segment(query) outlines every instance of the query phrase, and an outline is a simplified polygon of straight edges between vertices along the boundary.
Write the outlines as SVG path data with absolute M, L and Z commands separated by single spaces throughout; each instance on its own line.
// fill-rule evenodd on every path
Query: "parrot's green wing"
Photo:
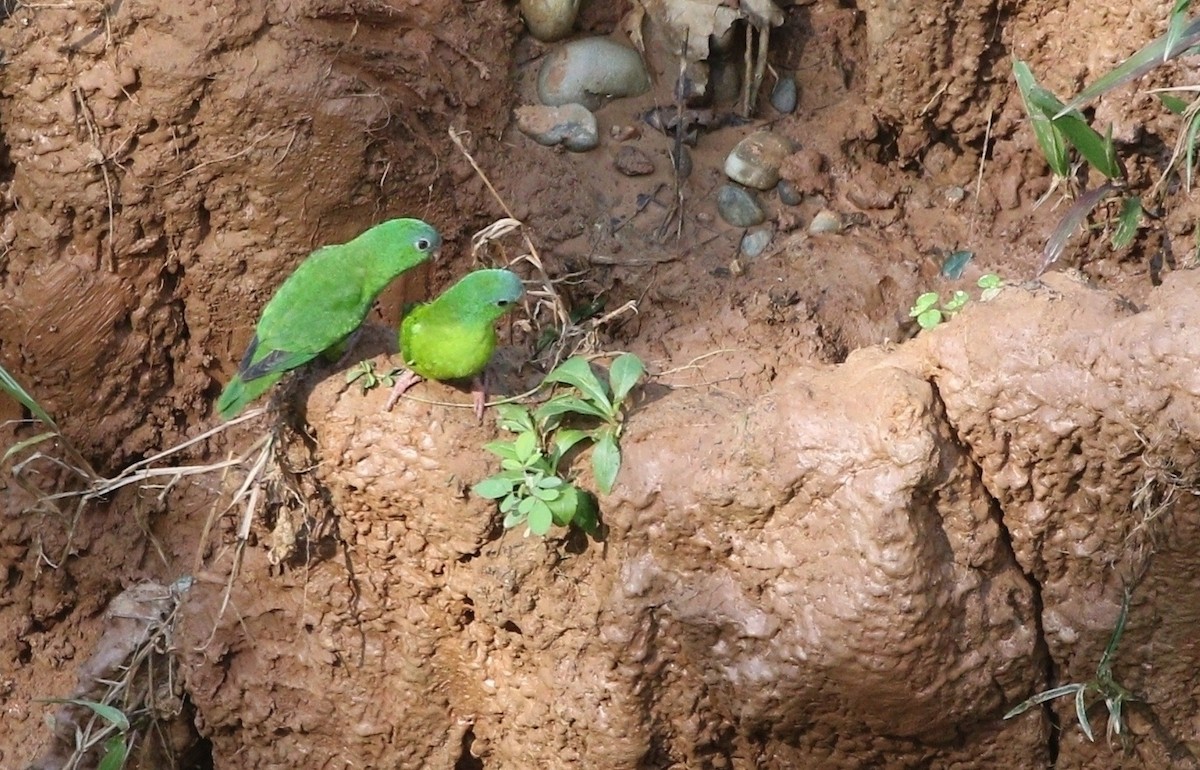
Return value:
M 402 355 L 406 365 L 417 374 L 430 379 L 445 380 L 473 377 L 485 368 L 496 345 L 495 322 L 515 306 L 524 293 L 520 278 L 506 270 L 480 270 L 469 274 L 433 301 L 415 308 L 403 321 L 399 339 Z
M 396 219 L 376 226 L 346 244 L 321 248 L 305 259 L 280 287 L 264 309 L 251 342 L 236 373 L 219 398 L 217 408 L 223 418 L 229 420 L 281 378 L 283 373 L 301 366 L 342 341 L 360 326 L 377 295 L 398 275 L 432 257 L 442 242 L 439 234 L 431 225 L 416 219 Z

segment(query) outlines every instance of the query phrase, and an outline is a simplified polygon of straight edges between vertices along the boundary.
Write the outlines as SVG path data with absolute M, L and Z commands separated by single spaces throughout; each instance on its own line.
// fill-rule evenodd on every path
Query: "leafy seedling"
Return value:
M 934 328 L 963 309 L 970 299 L 970 294 L 962 290 L 956 290 L 949 299 L 942 303 L 939 292 L 927 292 L 919 295 L 909 312 L 909 316 L 916 319 L 919 326 L 926 330 Z M 986 274 L 978 279 L 976 284 L 981 290 L 980 300 L 989 300 L 998 294 L 1003 282 L 997 274 Z
M 397 367 L 381 373 L 375 370 L 373 360 L 368 359 L 360 362 L 347 372 L 346 379 L 347 385 L 358 381 L 364 394 L 370 390 L 383 385 L 390 388 L 395 385 L 396 377 L 403 371 Z
M 483 498 L 497 500 L 507 529 L 525 522 L 530 533 L 544 536 L 552 526 L 575 526 L 593 535 L 598 529 L 598 508 L 594 496 L 563 476 L 559 469 L 569 453 L 585 441 L 591 441 L 593 470 L 598 487 L 606 494 L 612 490 L 620 465 L 619 439 L 623 426 L 628 394 L 646 372 L 641 360 L 627 353 L 617 358 L 610 368 L 607 383 L 598 379 L 585 358 L 572 357 L 551 372 L 541 385 L 568 386 L 534 410 L 515 404 L 498 404 L 498 427 L 515 435 L 514 440 L 491 442 L 484 447 L 501 459 L 501 471 L 475 484 L 473 492 Z M 583 428 L 580 423 L 598 423 Z
M 1122 713 L 1124 703 L 1134 699 L 1132 693 L 1116 682 L 1112 675 L 1113 658 L 1125 628 L 1131 596 L 1127 588 L 1123 595 L 1121 607 L 1115 626 L 1092 679 L 1085 683 L 1074 683 L 1052 688 L 1037 694 L 1019 704 L 1004 715 L 1006 720 L 1025 712 L 1033 706 L 1064 696 L 1073 696 L 1077 721 L 1089 741 L 1094 741 L 1094 735 L 1087 713 L 1087 695 L 1092 692 L 1102 697 L 1109 715 L 1106 731 L 1109 740 L 1114 735 L 1122 736 L 1124 728 Z
M 89 725 L 86 737 L 84 731 L 77 729 L 77 743 L 86 743 L 76 749 L 88 749 L 101 739 L 107 737 L 103 745 L 103 755 L 96 766 L 97 770 L 119 770 L 124 766 L 129 747 L 127 737 L 130 730 L 130 720 L 121 710 L 109 704 L 80 698 L 67 699 L 54 698 L 39 700 L 45 703 L 61 703 L 79 706 L 91 710 L 93 714 L 108 723 L 107 727 L 100 730 L 97 736 L 91 736 L 91 729 Z

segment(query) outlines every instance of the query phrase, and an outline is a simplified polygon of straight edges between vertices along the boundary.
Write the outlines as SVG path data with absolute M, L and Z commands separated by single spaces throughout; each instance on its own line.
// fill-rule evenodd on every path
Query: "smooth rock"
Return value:
M 518 107 L 515 112 L 518 129 L 539 143 L 546 146 L 564 145 L 567 149 L 576 152 L 584 152 L 595 148 L 599 143 L 599 135 L 595 117 L 588 109 L 579 104 L 569 104 L 552 108 L 538 105 Z
M 731 151 L 724 164 L 724 171 L 730 179 L 743 185 L 761 190 L 769 190 L 780 181 L 780 169 L 784 161 L 793 151 L 792 143 L 787 139 L 767 131 L 758 131 L 744 138 Z
M 571 32 L 579 10 L 580 0 L 520 0 L 520 11 L 532 36 L 543 42 L 553 42 L 566 36 Z
M 842 222 L 840 216 L 828 209 L 821 209 L 814 217 L 809 226 L 808 231 L 814 234 L 835 232 L 839 232 L 842 227 Z
M 617 153 L 614 159 L 614 165 L 619 172 L 627 176 L 641 176 L 653 173 L 655 169 L 652 159 L 641 149 L 631 146 L 624 146 Z
M 726 184 L 719 189 L 717 196 L 717 208 L 722 218 L 728 223 L 736 227 L 750 227 L 762 223 L 765 219 L 765 213 L 754 193 L 736 185 Z
M 776 190 L 782 203 L 786 205 L 793 206 L 798 205 L 803 199 L 802 195 L 793 183 L 787 180 L 780 180 L 777 186 Z
M 650 88 L 649 77 L 637 51 L 608 39 L 599 37 L 574 40 L 563 45 L 545 57 L 538 78 L 538 95 L 543 104 L 551 106 L 578 103 L 592 110 L 598 109 L 607 98 L 640 95 Z
M 795 110 L 797 105 L 797 85 L 795 79 L 790 76 L 781 76 L 772 92 L 770 100 L 775 109 L 782 113 L 789 114 Z
M 768 227 L 757 228 L 749 232 L 742 238 L 740 248 L 742 253 L 748 257 L 757 257 L 764 251 L 771 242 L 773 235 L 772 230 Z

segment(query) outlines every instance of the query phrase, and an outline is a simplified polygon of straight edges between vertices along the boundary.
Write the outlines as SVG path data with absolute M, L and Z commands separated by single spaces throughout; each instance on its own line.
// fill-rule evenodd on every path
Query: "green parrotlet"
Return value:
M 218 399 L 217 408 L 223 420 L 231 419 L 278 381 L 287 372 L 338 346 L 359 328 L 377 296 L 395 277 L 435 256 L 442 242 L 437 229 L 419 219 L 399 218 L 376 225 L 345 244 L 325 246 L 310 254 L 281 285 L 263 310 L 254 335 L 236 373 Z
M 485 370 L 497 343 L 495 323 L 524 297 L 523 283 L 514 273 L 502 269 L 484 269 L 468 274 L 431 302 L 417 306 L 404 317 L 399 334 L 400 352 L 407 370 L 397 380 L 385 408 L 389 410 L 409 388 L 424 379 L 445 380 L 472 379 L 475 413 L 482 420 L 486 396 Z

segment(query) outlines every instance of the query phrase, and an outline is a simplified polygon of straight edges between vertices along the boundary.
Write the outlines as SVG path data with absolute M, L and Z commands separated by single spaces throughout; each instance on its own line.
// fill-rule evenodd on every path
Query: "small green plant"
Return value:
M 77 739 L 76 753 L 81 756 L 103 740 L 103 755 L 96 766 L 97 770 L 119 770 L 124 766 L 129 748 L 128 736 L 130 729 L 130 720 L 120 709 L 108 704 L 80 698 L 60 699 L 44 699 L 44 703 L 61 703 L 84 707 L 94 713 L 93 723 L 97 717 L 107 723 L 93 734 L 94 725 L 90 723 L 84 728 L 77 730 Z
M 927 292 L 919 295 L 909 312 L 909 316 L 916 319 L 919 326 L 923 329 L 932 329 L 951 317 L 962 309 L 971 298 L 967 291 L 956 290 L 947 301 L 943 302 L 938 292 Z M 997 274 L 986 274 L 978 279 L 976 285 L 981 289 L 980 300 L 985 301 L 992 299 L 999 291 L 1003 283 Z
M 506 529 L 525 523 L 532 534 L 544 535 L 552 525 L 577 527 L 591 534 L 599 527 L 595 497 L 561 475 L 560 467 L 569 452 L 586 440 L 592 443 L 592 470 L 600 491 L 607 494 L 612 490 L 621 462 L 619 442 L 624 423 L 627 396 L 646 372 L 639 358 L 627 353 L 617 358 L 610 367 L 607 384 L 598 378 L 585 358 L 573 356 L 555 369 L 543 380 L 542 386 L 563 385 L 567 387 L 533 410 L 517 404 L 499 404 L 498 427 L 516 435 L 513 440 L 491 442 L 484 447 L 501 459 L 501 471 L 477 483 L 472 490 L 481 497 L 498 500 Z
M 389 387 L 395 386 L 396 378 L 402 370 L 396 367 L 382 373 L 375 370 L 373 360 L 367 359 L 360 362 L 346 373 L 346 379 L 347 385 L 358 381 L 364 394 L 368 391 L 382 385 Z
M 1019 704 L 1004 715 L 1005 720 L 1023 713 L 1035 705 L 1063 696 L 1073 696 L 1077 721 L 1089 741 L 1094 741 L 1094 735 L 1087 713 L 1087 695 L 1092 692 L 1102 697 L 1109 715 L 1105 734 L 1109 740 L 1115 735 L 1120 736 L 1125 732 L 1122 713 L 1124 703 L 1134 699 L 1132 693 L 1116 682 L 1112 675 L 1113 658 L 1126 624 L 1131 595 L 1127 588 L 1123 593 L 1122 603 L 1116 623 L 1099 663 L 1094 677 L 1086 683 L 1074 683 L 1052 688 L 1037 694 Z

